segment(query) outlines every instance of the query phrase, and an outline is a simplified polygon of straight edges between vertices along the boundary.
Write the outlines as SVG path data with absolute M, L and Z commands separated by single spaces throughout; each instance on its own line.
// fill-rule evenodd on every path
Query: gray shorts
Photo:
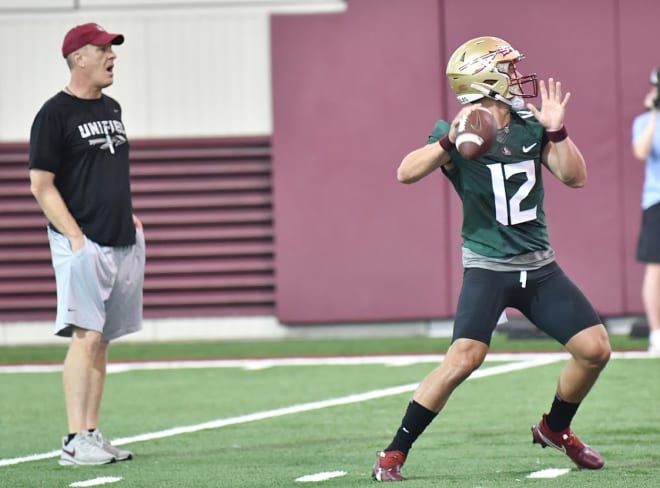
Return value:
M 104 341 L 109 341 L 130 333 L 139 331 L 142 327 L 143 290 L 145 261 L 145 246 L 144 235 L 140 230 L 136 231 L 136 245 L 113 247 L 102 246 L 85 237 L 85 247 L 73 253 L 68 238 L 49 228 L 48 232 L 53 266 L 55 271 L 57 294 L 57 314 L 55 324 L 55 335 L 70 337 L 72 333 L 72 326 L 100 332 Z

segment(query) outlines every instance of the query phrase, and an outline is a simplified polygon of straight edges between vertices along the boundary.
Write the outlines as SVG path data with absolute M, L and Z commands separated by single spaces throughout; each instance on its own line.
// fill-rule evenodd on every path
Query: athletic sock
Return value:
M 407 455 L 413 444 L 426 428 L 433 420 L 437 414 L 429 410 L 412 399 L 408 405 L 405 415 L 402 420 L 401 425 L 397 431 L 390 445 L 384 451 L 398 450 Z
M 66 439 L 65 444 L 66 445 L 75 437 L 77 433 L 69 433 L 67 437 L 67 441 Z
M 570 403 L 562 400 L 557 393 L 556 395 L 549 413 L 546 417 L 546 423 L 552 432 L 560 432 L 569 427 L 570 424 L 580 404 L 581 403 Z

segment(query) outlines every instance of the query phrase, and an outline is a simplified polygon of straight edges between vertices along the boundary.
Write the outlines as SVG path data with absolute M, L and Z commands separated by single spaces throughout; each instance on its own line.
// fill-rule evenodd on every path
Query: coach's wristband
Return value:
M 447 134 L 441 138 L 438 142 L 441 147 L 447 152 L 450 152 L 454 147 L 455 149 L 455 144 L 450 141 L 448 134 Z
M 566 139 L 568 136 L 565 126 L 562 126 L 562 128 L 558 130 L 554 131 L 547 131 L 546 133 L 550 142 L 557 143 L 562 141 Z

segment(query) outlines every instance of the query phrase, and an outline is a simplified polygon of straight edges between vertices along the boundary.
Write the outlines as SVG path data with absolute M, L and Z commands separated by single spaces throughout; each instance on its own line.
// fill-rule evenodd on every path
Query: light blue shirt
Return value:
M 657 128 L 653 136 L 652 148 L 649 155 L 646 160 L 645 175 L 642 194 L 642 208 L 646 209 L 655 204 L 660 202 L 660 120 L 656 121 Z M 647 125 L 651 112 L 646 112 L 637 116 L 634 120 L 632 129 L 633 145 L 641 135 Z M 656 117 L 660 117 L 660 113 L 656 113 Z

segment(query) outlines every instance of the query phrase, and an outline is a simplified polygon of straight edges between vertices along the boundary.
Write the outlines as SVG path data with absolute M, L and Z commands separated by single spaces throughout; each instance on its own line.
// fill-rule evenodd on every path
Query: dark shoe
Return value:
M 575 434 L 568 427 L 560 432 L 554 432 L 549 429 L 546 422 L 546 415 L 544 414 L 540 423 L 537 425 L 532 426 L 533 443 L 538 443 L 544 448 L 548 446 L 564 452 L 572 461 L 580 467 L 588 469 L 599 469 L 603 467 L 604 461 L 600 454 L 587 445 L 581 442 Z
M 372 478 L 377 481 L 404 481 L 406 478 L 401 475 L 400 470 L 406 459 L 406 455 L 399 451 L 382 451 L 377 453 L 378 457 L 372 468 Z

